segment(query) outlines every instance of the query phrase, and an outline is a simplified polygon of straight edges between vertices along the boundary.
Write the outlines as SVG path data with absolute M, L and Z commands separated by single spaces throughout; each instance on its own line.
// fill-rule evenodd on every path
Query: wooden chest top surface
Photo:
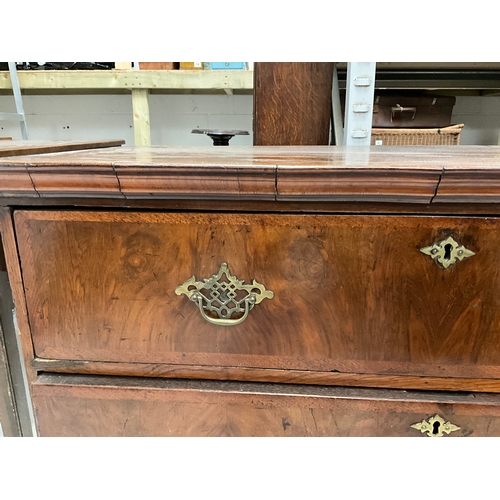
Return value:
M 500 203 L 500 146 L 442 146 L 350 148 L 325 146 L 313 147 L 161 147 L 142 148 L 122 147 L 13 157 L 0 159 L 0 199 L 23 198 L 28 202 L 35 198 L 57 200 L 68 198 L 88 198 L 134 200 L 175 199 L 208 200 L 328 202 L 451 203 Z
M 395 168 L 439 170 L 444 168 L 456 170 L 486 168 L 492 169 L 500 168 L 500 146 L 389 146 L 379 147 L 307 146 L 266 146 L 194 147 L 162 146 L 140 147 L 110 147 L 84 150 L 54 152 L 55 154 L 36 154 L 36 141 L 24 142 L 29 150 L 25 156 L 0 160 L 0 166 L 11 163 L 18 164 L 27 164 L 31 166 L 60 165 L 89 166 L 95 165 L 144 166 L 150 165 L 171 166 L 236 166 L 244 167 L 263 166 L 289 168 L 309 167 L 320 168 Z M 85 144 L 93 145 L 97 148 L 99 143 L 110 146 L 114 141 L 73 142 L 61 142 L 48 143 L 47 147 L 61 147 L 73 145 L 75 149 Z M 6 141 L 0 145 L 0 149 L 13 149 L 11 144 L 16 143 L 16 150 L 21 148 L 19 141 Z

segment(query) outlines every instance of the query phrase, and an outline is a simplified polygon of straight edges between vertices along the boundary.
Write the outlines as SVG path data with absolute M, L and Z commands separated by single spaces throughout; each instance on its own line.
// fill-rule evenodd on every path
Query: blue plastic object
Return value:
M 210 62 L 210 69 L 213 70 L 242 70 L 246 69 L 246 63 L 244 62 Z

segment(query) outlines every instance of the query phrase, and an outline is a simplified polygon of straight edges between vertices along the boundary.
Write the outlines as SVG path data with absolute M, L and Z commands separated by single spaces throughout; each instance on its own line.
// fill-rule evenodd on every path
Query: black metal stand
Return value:
M 228 146 L 230 139 L 236 135 L 249 135 L 249 131 L 239 130 L 226 130 L 204 129 L 194 129 L 191 133 L 200 134 L 204 134 L 209 136 L 213 141 L 213 146 Z

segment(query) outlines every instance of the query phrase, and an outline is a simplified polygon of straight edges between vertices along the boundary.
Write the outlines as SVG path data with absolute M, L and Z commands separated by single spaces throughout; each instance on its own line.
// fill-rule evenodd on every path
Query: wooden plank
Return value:
M 135 147 L 151 146 L 150 123 L 149 108 L 148 97 L 149 93 L 147 89 L 132 89 L 132 100 L 133 116 Z
M 0 157 L 7 157 L 53 153 L 68 151 L 77 151 L 82 150 L 115 147 L 125 144 L 125 140 L 111 140 L 89 141 L 10 141 L 0 142 Z
M 56 93 L 61 89 L 77 91 L 109 89 L 114 90 L 130 90 L 134 88 L 159 90 L 164 89 L 187 90 L 196 89 L 218 89 L 251 90 L 253 86 L 253 71 L 244 70 L 220 71 L 184 71 L 180 70 L 164 71 L 130 71 L 116 70 L 70 71 L 59 70 L 55 71 L 18 71 L 20 86 L 22 90 L 47 90 Z M 0 90 L 12 90 L 9 72 L 0 72 Z
M 117 70 L 131 70 L 132 68 L 132 63 L 130 62 L 116 62 L 114 63 L 116 71 Z

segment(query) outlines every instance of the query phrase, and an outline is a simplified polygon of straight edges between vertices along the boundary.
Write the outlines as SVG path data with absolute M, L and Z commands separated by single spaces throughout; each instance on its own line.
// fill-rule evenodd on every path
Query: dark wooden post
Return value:
M 254 145 L 328 145 L 330 128 L 332 83 L 334 63 L 302 62 L 285 63 L 254 63 L 254 114 L 253 118 L 254 138 Z

